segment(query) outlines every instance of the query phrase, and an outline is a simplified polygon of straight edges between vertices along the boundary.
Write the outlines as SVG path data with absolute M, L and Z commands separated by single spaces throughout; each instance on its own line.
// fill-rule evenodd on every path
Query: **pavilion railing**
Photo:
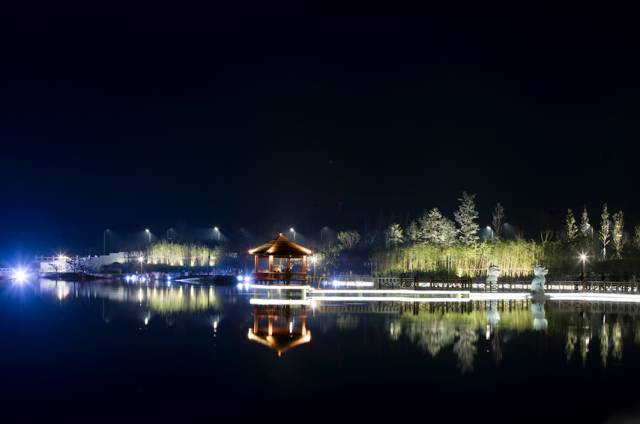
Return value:
M 281 281 L 285 282 L 288 281 L 305 282 L 307 279 L 307 273 L 297 272 L 278 272 L 260 271 L 254 273 L 253 277 L 255 281 L 261 281 L 274 282 Z

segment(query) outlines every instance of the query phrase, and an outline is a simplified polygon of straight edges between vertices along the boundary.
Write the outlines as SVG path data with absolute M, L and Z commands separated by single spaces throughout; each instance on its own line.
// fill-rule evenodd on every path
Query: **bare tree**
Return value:
M 493 212 L 492 219 L 492 226 L 495 233 L 496 238 L 501 238 L 502 228 L 505 216 L 504 211 L 504 207 L 498 202 L 495 207 Z

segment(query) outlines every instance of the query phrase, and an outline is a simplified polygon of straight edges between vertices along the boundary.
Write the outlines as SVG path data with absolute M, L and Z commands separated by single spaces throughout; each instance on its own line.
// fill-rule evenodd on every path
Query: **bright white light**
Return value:
M 372 287 L 374 286 L 374 282 L 362 281 L 345 281 L 333 280 L 331 284 L 334 287 Z
M 580 253 L 579 257 L 580 261 L 584 263 L 585 262 L 586 262 L 588 258 L 587 254 L 583 253 Z
M 146 316 L 144 319 L 144 325 L 147 326 L 149 322 L 149 316 Z
M 215 333 L 216 330 L 217 332 L 218 322 L 216 319 L 213 323 L 213 327 Z
M 238 281 L 243 282 L 245 279 L 245 277 L 241 275 L 238 275 L 237 278 Z
M 219 230 L 219 229 L 216 225 L 214 228 L 214 231 L 218 232 Z
M 139 257 L 138 258 L 138 262 L 142 263 L 144 262 L 144 258 L 145 257 L 141 256 Z
M 21 268 L 17 268 L 12 271 L 12 278 L 16 283 L 21 284 L 25 283 L 28 279 L 28 273 L 25 269 Z
M 148 228 L 146 229 L 145 230 L 146 233 L 150 233 L 150 231 Z
M 58 261 L 64 261 L 68 258 L 63 254 L 59 254 L 57 258 Z
M 292 226 L 290 229 L 291 232 L 295 232 L 295 230 Z

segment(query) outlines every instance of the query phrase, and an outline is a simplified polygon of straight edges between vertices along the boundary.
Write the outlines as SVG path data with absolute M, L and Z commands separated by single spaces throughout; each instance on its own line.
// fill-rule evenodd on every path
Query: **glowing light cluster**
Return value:
M 11 273 L 11 277 L 14 282 L 18 284 L 23 284 L 27 282 L 29 278 L 29 274 L 27 270 L 21 267 L 16 268 L 12 269 Z

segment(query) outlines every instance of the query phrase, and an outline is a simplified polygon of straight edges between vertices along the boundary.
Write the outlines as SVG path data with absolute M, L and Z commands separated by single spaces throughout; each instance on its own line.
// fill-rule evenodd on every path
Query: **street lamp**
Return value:
M 220 231 L 218 227 L 216 226 L 214 226 L 213 230 L 217 237 L 217 240 L 220 241 Z
M 582 264 L 582 271 L 583 289 L 586 282 L 586 268 L 585 270 L 587 259 L 588 261 L 588 256 L 586 253 L 582 252 L 581 252 L 579 256 L 579 259 Z
M 291 233 L 292 231 L 293 237 L 294 242 L 296 239 L 296 232 L 294 228 L 292 226 L 289 230 Z
M 151 244 L 151 233 L 149 229 L 147 227 L 145 230 L 145 234 L 146 232 L 148 236 L 148 243 Z
M 489 226 L 486 227 L 487 231 L 489 231 L 491 235 L 491 240 L 493 243 L 494 239 L 494 233 L 493 229 Z
M 110 232 L 110 229 L 105 229 L 103 232 L 103 255 L 106 255 L 106 237 L 108 232 Z
M 313 280 L 315 280 L 316 276 L 316 265 L 318 261 L 318 259 L 317 255 L 313 255 L 310 259 L 313 266 Z M 318 279 L 317 285 L 318 283 L 318 288 L 320 288 L 320 284 Z

